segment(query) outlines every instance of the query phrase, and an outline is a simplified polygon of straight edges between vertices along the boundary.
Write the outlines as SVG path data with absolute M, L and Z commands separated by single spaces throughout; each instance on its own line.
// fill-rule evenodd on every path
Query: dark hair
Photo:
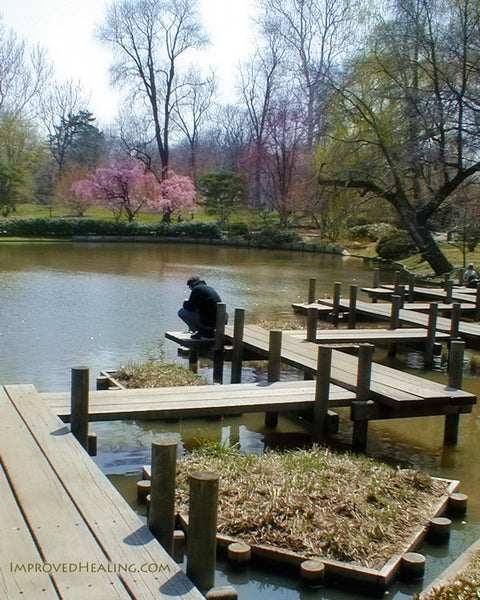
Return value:
M 196 276 L 191 276 L 187 281 L 187 286 L 189 287 L 193 287 L 198 284 L 202 282 L 201 281 L 200 277 Z

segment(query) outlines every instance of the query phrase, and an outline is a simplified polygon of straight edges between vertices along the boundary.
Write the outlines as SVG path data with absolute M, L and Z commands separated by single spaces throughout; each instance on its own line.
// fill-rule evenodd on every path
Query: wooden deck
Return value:
M 292 381 L 286 382 L 220 385 L 208 385 L 146 389 L 91 391 L 89 397 L 89 417 L 90 421 L 125 419 L 139 419 L 194 418 L 221 415 L 237 415 L 241 412 L 273 412 L 308 409 L 313 406 L 315 394 L 315 381 Z M 52 411 L 66 421 L 70 421 L 70 395 L 66 393 L 40 394 Z M 349 405 L 356 398 L 354 393 L 333 384 L 330 387 L 330 408 Z
M 445 300 L 447 295 L 446 289 L 425 287 L 414 285 L 414 297 L 423 300 L 427 299 L 433 302 L 441 302 Z M 468 304 L 475 304 L 476 289 L 461 287 L 454 287 L 452 291 L 452 301 L 457 302 L 466 303 L 466 308 L 468 308 Z M 394 285 L 384 285 L 375 288 L 371 287 L 365 287 L 361 290 L 373 298 L 380 299 L 389 299 L 393 293 Z
M 412 410 L 416 414 L 445 414 L 444 409 L 450 411 L 453 407 L 460 412 L 470 412 L 476 400 L 474 394 L 459 390 L 381 365 L 373 363 L 371 378 L 371 398 L 379 403 L 396 411 L 397 416 L 411 414 Z M 313 374 L 317 372 L 318 344 L 299 339 L 285 332 L 282 337 L 281 359 L 284 363 Z M 343 388 L 355 392 L 357 383 L 358 357 L 336 350 L 332 350 L 332 359 L 331 382 Z M 249 325 L 245 326 L 243 342 L 245 348 L 255 353 L 260 357 L 267 358 L 269 349 L 269 331 L 257 326 Z M 225 335 L 227 341 L 233 342 L 233 327 L 226 326 Z
M 6 386 L 0 389 L 0 492 L 2 503 L 0 514 L 0 598 L 96 600 L 131 599 L 169 599 L 200 600 L 204 598 L 154 538 L 140 517 L 136 514 L 94 463 L 63 423 L 49 408 L 32 386 Z
M 424 328 L 399 328 L 394 330 L 381 328 L 358 328 L 354 329 L 340 328 L 335 329 L 317 330 L 316 337 L 316 343 L 336 345 L 334 344 L 357 344 L 361 343 L 384 344 L 396 343 L 403 344 L 421 344 L 426 342 L 427 338 L 427 330 Z M 285 333 L 299 340 L 305 340 L 307 334 L 306 330 L 292 330 Z M 437 332 L 435 337 L 439 341 L 448 341 L 450 337 L 449 333 Z
M 386 302 L 370 303 L 357 300 L 356 305 L 356 312 L 359 317 L 363 316 L 379 321 L 391 319 L 392 304 Z M 410 309 L 400 309 L 399 314 L 399 323 L 411 326 L 427 328 L 428 324 L 428 314 L 423 313 Z M 460 321 L 459 326 L 459 336 L 463 339 L 477 345 L 480 344 L 480 324 Z M 445 317 L 438 316 L 436 324 L 437 331 L 449 333 L 451 329 L 451 320 Z M 309 306 L 315 306 L 302 303 L 291 304 L 295 310 L 302 311 L 306 311 Z M 340 310 L 345 311 L 349 311 L 349 299 L 341 299 L 339 305 Z M 319 299 L 319 306 L 328 306 L 333 310 L 333 301 L 328 299 Z

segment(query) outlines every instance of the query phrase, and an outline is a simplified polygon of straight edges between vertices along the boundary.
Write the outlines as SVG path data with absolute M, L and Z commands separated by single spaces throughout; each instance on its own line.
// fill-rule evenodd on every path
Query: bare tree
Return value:
M 46 58 L 46 51 L 39 46 L 29 49 L 24 41 L 18 39 L 13 31 L 7 30 L 0 14 L 0 112 L 8 111 L 11 116 L 28 118 L 37 116 L 37 106 L 35 101 L 40 95 L 42 89 L 52 72 Z
M 340 55 L 345 52 L 348 39 L 353 37 L 349 11 L 349 0 L 257 0 L 261 13 L 258 22 L 264 36 L 271 37 L 274 31 L 286 54 L 285 61 L 289 89 L 293 92 L 294 84 L 298 88 L 297 97 L 304 99 L 305 118 L 307 133 L 307 140 L 309 147 L 313 146 L 328 95 L 329 88 L 328 77 L 338 62 Z
M 197 181 L 197 157 L 199 141 L 201 130 L 208 117 L 214 101 L 214 97 L 217 89 L 217 81 L 213 72 L 206 78 L 201 77 L 197 71 L 192 70 L 187 73 L 183 84 L 179 84 L 176 88 L 172 115 L 174 123 L 187 139 L 190 156 L 190 176 L 195 185 Z
M 112 81 L 119 86 L 130 85 L 131 95 L 131 108 L 137 101 L 148 108 L 154 132 L 154 137 L 161 162 L 162 175 L 167 172 L 169 164 L 169 141 L 172 113 L 176 98 L 177 72 L 180 58 L 190 49 L 203 47 L 206 43 L 207 39 L 201 28 L 196 9 L 196 0 L 118 0 L 109 6 L 104 24 L 98 30 L 99 39 L 113 48 L 115 52 L 115 61 L 111 69 Z
M 69 80 L 62 83 L 55 83 L 48 88 L 41 101 L 42 113 L 42 124 L 46 130 L 49 141 L 49 146 L 52 157 L 57 167 L 57 177 L 61 177 L 64 166 L 67 151 L 72 142 L 72 136 L 74 132 L 71 121 L 71 117 L 87 111 L 87 101 L 84 95 L 80 84 Z
M 250 172 L 253 172 L 252 204 L 256 207 L 262 206 L 262 182 L 263 160 L 265 156 L 265 148 L 268 118 L 272 103 L 279 94 L 279 69 L 282 58 L 282 52 L 278 45 L 278 36 L 273 32 L 266 37 L 266 43 L 261 47 L 250 61 L 240 67 L 240 78 L 239 87 L 242 100 L 246 108 L 250 126 L 250 147 L 249 151 L 250 161 Z

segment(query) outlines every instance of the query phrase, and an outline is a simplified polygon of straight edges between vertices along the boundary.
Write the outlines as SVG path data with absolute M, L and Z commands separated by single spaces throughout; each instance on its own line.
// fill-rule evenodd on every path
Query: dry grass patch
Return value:
M 153 360 L 145 363 L 139 363 L 131 362 L 124 366 L 119 367 L 114 377 L 123 385 L 128 388 L 143 388 L 164 387 L 202 385 L 208 383 L 203 377 L 181 366 L 174 363 L 161 363 Z
M 480 552 L 476 552 L 472 557 L 466 569 L 453 580 L 430 591 L 422 594 L 422 600 L 471 600 L 480 598 Z M 421 597 L 417 594 L 416 600 Z
M 199 470 L 217 471 L 220 475 L 220 491 L 218 521 L 218 531 L 223 534 L 239 538 L 251 544 L 265 544 L 296 552 L 306 557 L 323 557 L 380 569 L 392 555 L 403 550 L 410 537 L 432 517 L 433 508 L 445 491 L 447 483 L 435 480 L 417 471 L 393 468 L 371 459 L 349 455 L 338 455 L 327 449 L 316 448 L 311 451 L 296 450 L 281 453 L 268 451 L 263 454 L 242 454 L 235 448 L 226 448 L 218 444 L 209 444 L 195 450 L 178 463 L 177 488 L 177 508 L 182 513 L 188 512 L 188 473 Z

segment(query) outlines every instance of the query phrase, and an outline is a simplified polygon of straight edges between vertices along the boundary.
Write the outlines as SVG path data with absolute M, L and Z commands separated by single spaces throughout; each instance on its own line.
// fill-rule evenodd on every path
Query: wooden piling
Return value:
M 426 368 L 430 368 L 433 364 L 434 351 L 435 345 L 436 328 L 438 309 L 438 303 L 430 303 L 427 330 L 427 338 L 425 346 L 424 357 L 424 364 Z
M 453 287 L 454 281 L 451 279 L 447 279 L 445 282 L 445 302 L 448 304 L 452 302 L 453 294 Z
M 175 483 L 177 448 L 177 442 L 169 435 L 164 435 L 160 440 L 152 443 L 151 483 L 150 498 L 150 506 L 148 516 L 148 527 L 171 557 L 174 555 L 175 504 Z
M 408 278 L 408 302 L 414 302 L 415 288 L 415 276 L 413 273 L 409 273 Z
M 219 476 L 216 472 L 201 471 L 191 473 L 189 478 L 190 486 L 189 521 L 187 539 L 187 560 L 186 575 L 202 592 L 215 586 L 216 552 L 217 516 L 218 500 Z
M 475 301 L 474 320 L 479 322 L 480 318 L 480 283 L 477 283 L 477 287 L 476 292 Z
M 339 314 L 340 310 L 341 290 L 341 282 L 335 282 L 334 285 L 333 303 L 332 312 L 332 324 L 337 327 L 338 324 Z
M 189 348 L 188 355 L 189 366 L 189 370 L 193 372 L 193 373 L 197 373 L 198 371 L 198 352 L 193 348 Z
M 393 287 L 393 293 L 396 295 L 398 295 L 398 288 L 400 284 L 400 277 L 401 273 L 400 271 L 396 271 L 394 272 Z
M 234 316 L 233 347 L 232 352 L 231 379 L 231 383 L 241 383 L 243 351 L 243 342 L 245 318 L 245 310 L 241 308 L 236 308 Z
M 376 266 L 373 270 L 373 288 L 377 288 L 380 287 L 380 276 L 379 278 L 380 273 L 380 269 L 377 267 Z
M 71 371 L 71 431 L 76 438 L 83 447 L 88 451 L 88 441 L 89 381 L 89 369 L 86 367 L 74 367 Z
M 307 335 L 306 339 L 310 342 L 315 342 L 316 340 L 318 320 L 318 310 L 314 307 L 309 307 L 307 310 Z
M 280 380 L 281 364 L 281 356 L 282 334 L 282 330 L 271 330 L 269 334 L 269 348 L 268 361 L 267 382 L 274 382 Z M 278 423 L 278 412 L 268 412 L 265 416 L 265 426 L 275 428 Z
M 316 384 L 314 410 L 314 440 L 320 443 L 325 443 L 327 436 L 327 426 L 330 382 L 332 355 L 332 348 L 324 346 L 319 346 L 318 351 Z
M 356 326 L 356 306 L 358 290 L 358 286 L 352 284 L 350 287 L 349 309 L 348 320 L 348 327 L 353 330 Z
M 357 380 L 357 398 L 354 403 L 358 409 L 365 405 L 370 397 L 371 369 L 374 350 L 374 345 L 370 344 L 361 344 L 359 350 Z M 366 417 L 354 421 L 353 426 L 352 448 L 354 452 L 365 452 L 367 447 L 368 427 L 368 421 Z
M 451 319 L 451 323 L 450 334 L 452 340 L 459 337 L 460 310 L 461 306 L 459 302 L 454 302 L 452 306 Z
M 400 302 L 401 298 L 398 294 L 394 294 L 391 298 L 392 307 L 391 308 L 390 329 L 394 330 L 398 328 L 399 324 L 399 320 Z
M 463 363 L 465 342 L 460 340 L 452 340 L 450 343 L 449 354 L 448 377 L 448 386 L 454 388 L 461 389 L 463 376 Z M 459 414 L 449 414 L 445 416 L 444 437 L 444 444 L 449 445 L 456 445 L 458 440 Z
M 405 298 L 406 293 L 405 290 L 405 285 L 399 285 L 398 288 L 398 294 L 400 298 L 400 306 L 399 304 L 400 309 L 403 309 L 404 308 Z
M 316 302 L 316 278 L 312 277 L 309 278 L 308 299 L 308 303 L 311 304 L 315 302 Z
M 223 303 L 217 303 L 217 311 L 215 335 L 214 352 L 213 381 L 217 383 L 223 383 L 224 352 L 225 326 L 226 316 L 226 305 Z

